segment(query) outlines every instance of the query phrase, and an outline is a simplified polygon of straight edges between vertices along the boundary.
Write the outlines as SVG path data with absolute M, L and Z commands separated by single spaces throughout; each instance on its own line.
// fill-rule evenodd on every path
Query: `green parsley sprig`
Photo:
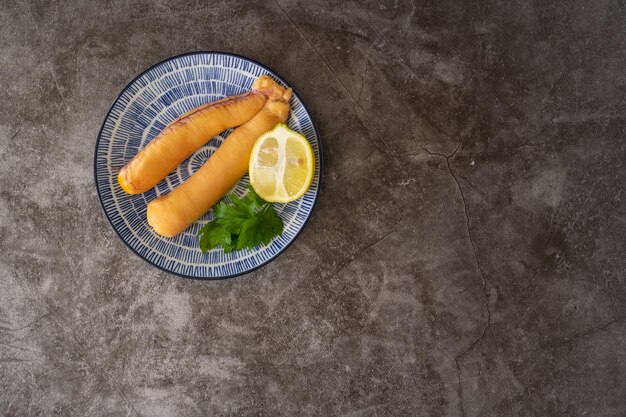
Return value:
M 284 226 L 283 222 L 273 209 L 272 204 L 267 202 L 257 195 L 251 186 L 248 186 L 249 191 L 242 199 L 232 193 L 228 195 L 233 204 L 228 206 L 223 200 L 213 207 L 214 220 L 208 223 L 198 231 L 200 249 L 205 253 L 211 249 L 221 246 L 226 253 L 247 248 L 253 248 L 262 243 L 266 245 L 270 243 L 274 236 L 281 234 Z

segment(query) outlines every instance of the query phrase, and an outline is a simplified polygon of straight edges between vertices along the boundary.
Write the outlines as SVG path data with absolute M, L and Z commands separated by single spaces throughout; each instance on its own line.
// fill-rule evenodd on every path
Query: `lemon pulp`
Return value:
M 280 123 L 273 129 L 265 133 L 258 138 L 251 153 L 249 167 L 250 183 L 259 196 L 269 202 L 288 203 L 302 197 L 310 186 L 313 179 L 315 162 L 312 147 L 305 137 L 289 128 L 284 124 Z

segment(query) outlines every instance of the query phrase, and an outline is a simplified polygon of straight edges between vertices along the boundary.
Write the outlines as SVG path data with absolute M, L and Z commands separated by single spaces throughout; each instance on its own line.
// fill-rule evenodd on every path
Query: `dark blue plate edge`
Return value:
M 270 68 L 250 58 L 230 52 L 212 51 L 195 51 L 181 54 L 164 59 L 154 64 L 140 73 L 129 82 L 125 86 L 116 97 L 109 108 L 104 118 L 98 134 L 95 146 L 93 167 L 94 171 L 94 183 L 100 204 L 100 208 L 109 225 L 113 229 L 125 246 L 131 250 L 134 254 L 147 263 L 167 273 L 188 279 L 204 281 L 217 281 L 240 276 L 250 273 L 270 263 L 287 250 L 297 239 L 307 225 L 312 215 L 318 200 L 322 187 L 323 169 L 324 165 L 323 150 L 321 138 L 315 122 L 303 100 L 294 88 L 282 77 L 276 72 Z M 292 88 L 294 94 L 300 101 L 305 111 L 309 117 L 319 142 L 320 174 L 317 191 L 310 211 L 303 223 L 301 228 L 290 242 L 272 257 L 261 264 L 244 272 L 217 277 L 200 277 L 173 272 L 162 267 L 145 258 L 127 243 L 122 237 L 120 233 L 114 226 L 111 219 L 104 209 L 104 205 L 97 181 L 97 156 L 100 139 L 106 122 L 113 108 L 123 94 L 127 91 L 130 86 L 149 71 L 162 64 L 179 58 L 191 55 L 200 55 L 203 54 L 217 54 L 231 56 L 248 61 L 261 67 L 268 71 L 286 85 Z

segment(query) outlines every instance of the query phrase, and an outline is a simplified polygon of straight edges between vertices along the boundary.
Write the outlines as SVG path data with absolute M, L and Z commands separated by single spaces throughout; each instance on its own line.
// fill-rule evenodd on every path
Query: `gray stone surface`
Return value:
M 151 416 L 242 415 L 451 416 L 626 416 L 625 161 L 626 140 L 626 7 L 623 1 L 516 1 L 386 0 L 377 2 L 287 1 L 33 1 L 3 0 L 0 13 L 0 415 Z M 219 282 L 189 281 L 158 271 L 131 253 L 117 238 L 101 214 L 93 184 L 92 159 L 97 132 L 111 102 L 126 83 L 145 68 L 169 56 L 193 50 L 224 50 L 246 55 L 274 68 L 294 85 L 312 111 L 323 138 L 325 157 L 324 187 L 311 222 L 295 244 L 272 264 L 247 276 Z

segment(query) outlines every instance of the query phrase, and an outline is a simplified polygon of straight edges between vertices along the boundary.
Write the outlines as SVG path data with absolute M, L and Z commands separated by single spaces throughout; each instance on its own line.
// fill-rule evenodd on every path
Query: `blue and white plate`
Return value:
M 163 270 L 185 277 L 201 279 L 217 279 L 231 277 L 251 271 L 270 262 L 286 249 L 297 237 L 309 219 L 319 193 L 322 152 L 319 135 L 310 114 L 297 94 L 293 94 L 288 122 L 289 127 L 305 136 L 312 145 L 316 160 L 313 183 L 305 195 L 296 201 L 285 205 L 274 204 L 275 209 L 284 222 L 284 232 L 267 246 L 261 245 L 253 249 L 225 253 L 219 248 L 202 255 L 196 234 L 202 226 L 212 219 L 212 211 L 207 213 L 184 232 L 173 238 L 165 238 L 156 234 L 148 224 L 146 218 L 147 203 L 158 196 L 166 194 L 196 171 L 220 145 L 230 132 L 228 130 L 213 138 L 153 189 L 143 194 L 129 196 L 118 186 L 117 172 L 166 126 L 180 115 L 208 102 L 249 91 L 254 80 L 265 73 L 283 85 L 289 86 L 284 80 L 268 68 L 250 59 L 228 53 L 210 52 L 196 52 L 170 58 L 146 70 L 126 86 L 111 107 L 100 130 L 96 146 L 94 166 L 97 191 L 106 217 L 123 242 L 142 258 Z M 239 195 L 245 195 L 248 181 L 247 174 L 233 190 Z

